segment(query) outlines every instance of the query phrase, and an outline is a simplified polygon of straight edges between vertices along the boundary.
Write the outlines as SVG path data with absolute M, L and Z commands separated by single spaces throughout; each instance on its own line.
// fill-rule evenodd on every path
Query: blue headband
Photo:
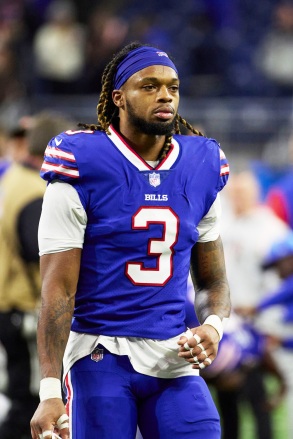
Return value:
M 139 71 L 149 66 L 156 65 L 162 65 L 170 67 L 178 74 L 178 72 L 174 64 L 170 59 L 166 53 L 159 50 L 153 47 L 148 46 L 144 46 L 133 50 L 124 58 L 118 66 L 114 80 L 114 89 L 120 89 L 123 84 L 134 74 Z

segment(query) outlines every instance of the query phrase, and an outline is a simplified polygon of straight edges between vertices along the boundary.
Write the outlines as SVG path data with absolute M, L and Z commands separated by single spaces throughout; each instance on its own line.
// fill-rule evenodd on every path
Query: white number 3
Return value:
M 133 284 L 138 285 L 147 285 L 162 286 L 166 284 L 172 276 L 173 272 L 173 256 L 174 252 L 173 248 L 177 241 L 178 237 L 179 219 L 170 207 L 141 207 L 132 218 L 132 229 L 137 230 L 145 230 L 149 228 L 150 224 L 162 224 L 163 228 L 162 238 L 153 238 L 148 240 L 148 249 L 146 254 L 157 257 L 156 268 L 145 268 L 143 262 L 126 262 L 126 274 Z

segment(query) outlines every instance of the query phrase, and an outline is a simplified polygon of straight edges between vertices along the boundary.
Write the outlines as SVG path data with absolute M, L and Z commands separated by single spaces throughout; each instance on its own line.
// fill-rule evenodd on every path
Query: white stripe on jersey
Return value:
M 41 171 L 45 171 L 43 172 L 49 171 L 53 171 L 60 174 L 70 176 L 74 178 L 78 178 L 79 176 L 79 172 L 80 171 L 68 168 L 67 168 L 63 165 L 58 164 L 54 165 L 55 164 L 49 164 L 45 162 L 44 162 L 42 166 Z
M 220 176 L 221 174 L 221 176 L 229 173 L 229 166 L 230 165 L 226 164 L 222 166 L 221 169 Z
M 49 144 L 46 148 L 45 152 L 45 156 L 48 155 L 46 156 L 57 158 L 63 158 L 67 160 L 72 162 L 76 162 L 75 157 L 72 153 L 70 153 L 63 151 L 58 148 L 54 147 L 50 147 Z

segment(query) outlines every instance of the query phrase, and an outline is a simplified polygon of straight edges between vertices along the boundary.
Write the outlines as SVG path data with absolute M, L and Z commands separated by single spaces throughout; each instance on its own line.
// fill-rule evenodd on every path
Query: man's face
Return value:
M 119 113 L 120 117 L 125 118 L 128 124 L 138 129 L 141 133 L 152 135 L 168 135 L 172 133 L 174 128 L 174 120 L 178 109 L 179 101 L 179 81 L 176 73 L 172 68 L 165 66 L 150 66 L 136 73 L 129 78 L 123 86 L 121 90 L 119 105 L 121 109 Z

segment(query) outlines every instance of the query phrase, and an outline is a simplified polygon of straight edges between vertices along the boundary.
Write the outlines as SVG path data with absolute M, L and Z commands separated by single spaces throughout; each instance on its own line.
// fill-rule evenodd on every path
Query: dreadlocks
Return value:
M 102 87 L 99 100 L 97 107 L 97 114 L 98 124 L 92 124 L 80 123 L 79 126 L 86 129 L 103 131 L 110 135 L 109 127 L 112 122 L 118 115 L 118 109 L 112 99 L 113 84 L 118 65 L 119 65 L 124 58 L 133 50 L 144 46 L 144 44 L 133 42 L 124 47 L 120 52 L 118 52 L 106 66 L 102 76 Z M 195 135 L 204 136 L 201 132 L 197 130 L 177 113 L 175 117 L 175 125 L 174 134 L 181 134 L 180 125 L 181 124 Z M 162 160 L 168 152 L 170 148 L 172 140 L 172 135 L 166 136 L 165 142 L 160 155 L 159 160 Z

